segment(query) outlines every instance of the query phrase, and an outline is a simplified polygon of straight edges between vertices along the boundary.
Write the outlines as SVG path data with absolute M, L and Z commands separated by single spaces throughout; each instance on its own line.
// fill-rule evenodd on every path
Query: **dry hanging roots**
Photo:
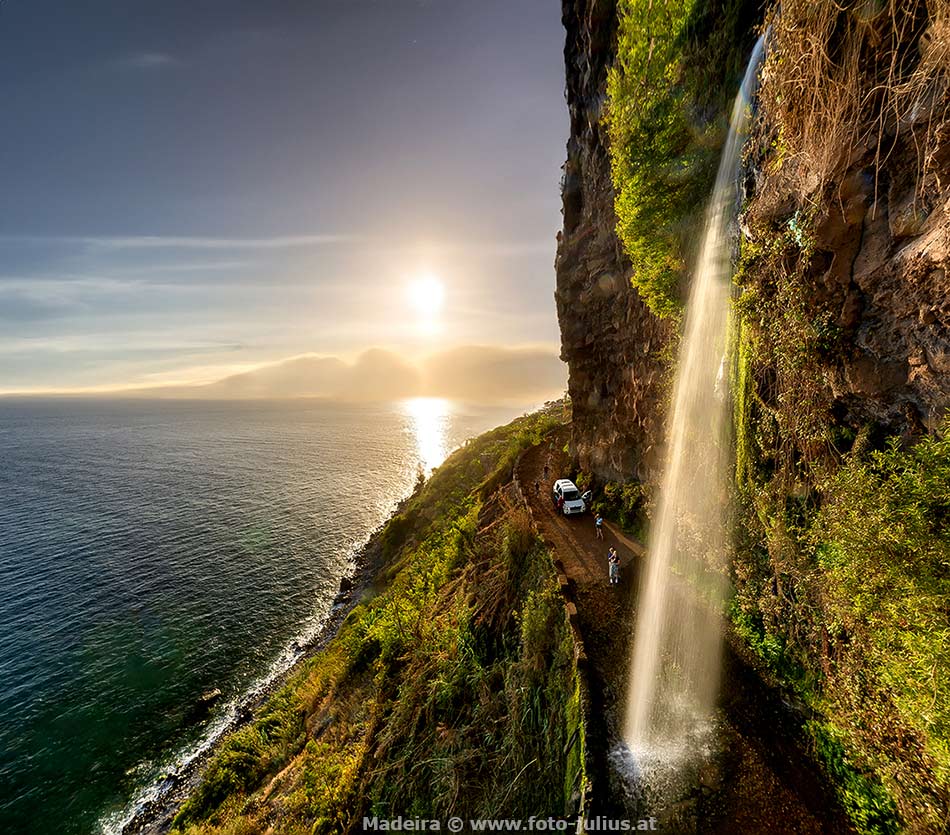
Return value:
M 917 188 L 931 165 L 938 129 L 947 121 L 950 85 L 950 0 L 858 0 L 841 3 L 830 0 L 785 0 L 770 16 L 769 54 L 762 72 L 762 95 L 784 159 L 795 165 L 799 184 L 807 194 L 817 189 L 857 153 L 873 152 L 878 171 L 898 143 L 910 137 L 918 155 Z

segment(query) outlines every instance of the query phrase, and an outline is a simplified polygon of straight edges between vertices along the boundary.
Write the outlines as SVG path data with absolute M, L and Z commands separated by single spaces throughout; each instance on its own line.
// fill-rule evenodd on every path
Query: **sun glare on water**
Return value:
M 411 422 L 411 429 L 415 437 L 420 462 L 427 476 L 444 461 L 448 454 L 448 421 L 451 409 L 449 401 L 441 398 L 417 397 L 404 401 L 404 408 Z

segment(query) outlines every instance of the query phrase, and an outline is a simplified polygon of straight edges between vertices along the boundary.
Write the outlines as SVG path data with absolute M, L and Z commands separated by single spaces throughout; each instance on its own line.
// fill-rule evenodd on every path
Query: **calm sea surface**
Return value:
M 514 410 L 474 409 L 435 400 L 352 406 L 314 402 L 226 403 L 103 401 L 0 401 L 0 833 L 88 833 L 116 827 L 136 797 L 212 735 L 236 700 L 292 661 L 291 642 L 317 631 L 356 549 L 411 488 L 420 465 L 431 468 L 464 439 L 512 418 Z M 196 722 L 193 707 L 202 692 L 219 687 L 225 696 L 208 721 Z

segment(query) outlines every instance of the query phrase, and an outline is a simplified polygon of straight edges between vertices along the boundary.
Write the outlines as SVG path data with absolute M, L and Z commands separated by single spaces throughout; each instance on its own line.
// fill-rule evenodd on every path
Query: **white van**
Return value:
M 558 479 L 553 486 L 552 497 L 554 505 L 557 506 L 563 497 L 562 511 L 565 516 L 583 514 L 586 510 L 586 506 L 576 485 L 570 479 Z

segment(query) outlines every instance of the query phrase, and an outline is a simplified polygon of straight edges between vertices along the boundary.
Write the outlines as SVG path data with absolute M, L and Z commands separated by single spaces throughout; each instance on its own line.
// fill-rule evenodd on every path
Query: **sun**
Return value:
M 444 304 L 445 298 L 445 285 L 437 276 L 430 274 L 425 274 L 417 277 L 408 284 L 407 291 L 409 306 L 423 319 L 431 321 L 437 318 Z

